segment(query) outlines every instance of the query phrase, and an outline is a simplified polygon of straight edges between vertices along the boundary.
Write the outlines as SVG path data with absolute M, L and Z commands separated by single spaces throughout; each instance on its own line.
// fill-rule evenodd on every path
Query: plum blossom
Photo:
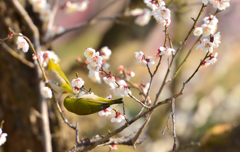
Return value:
M 90 75 L 96 73 L 94 72 L 98 72 L 101 67 L 103 59 L 99 54 L 99 52 L 97 52 L 93 49 L 91 48 L 87 48 L 84 53 L 84 55 L 87 59 L 88 63 L 87 68 L 89 69 L 89 73 Z
M 169 56 L 173 55 L 176 51 L 172 48 L 164 47 L 160 47 L 158 50 L 159 53 L 160 51 L 159 55 L 165 55 Z
M 19 35 L 17 38 L 17 43 L 16 41 L 17 47 L 17 49 L 22 49 L 24 53 L 28 52 L 29 48 L 29 44 L 28 43 L 24 38 L 20 32 Z
M 154 13 L 153 11 L 153 15 L 157 22 L 164 26 L 168 26 L 171 22 L 170 16 L 171 18 L 171 13 L 169 9 L 164 6 L 160 6 Z
M 73 87 L 81 88 L 84 84 L 84 80 L 83 82 L 82 78 L 76 78 L 78 79 L 73 79 L 71 82 L 72 87 L 75 88 Z
M 210 56 L 210 57 L 207 62 L 210 64 L 214 64 L 218 61 L 217 60 L 218 53 L 216 52 L 214 56 Z
M 134 52 L 135 56 L 137 59 L 138 60 L 140 60 L 144 57 L 144 53 L 141 51 L 137 52 Z
M 41 89 L 41 93 L 44 98 L 52 98 L 52 90 L 48 87 L 44 87 L 42 88 Z
M 230 5 L 229 1 L 231 0 L 209 0 L 210 2 L 211 4 L 212 2 L 213 7 L 219 9 L 220 10 L 224 10 L 230 6 Z
M 149 57 L 145 58 L 146 63 L 149 68 L 151 68 L 155 63 L 155 61 L 151 60 L 153 58 L 151 56 L 147 56 Z
M 209 0 L 202 0 L 203 4 L 206 5 L 208 4 Z
M 110 74 L 104 77 L 103 78 L 104 82 L 110 86 L 112 88 L 118 87 L 117 86 L 117 84 L 115 82 L 115 77 L 112 75 Z
M 121 97 L 128 96 L 128 94 L 131 94 L 131 91 L 127 85 L 127 84 L 124 80 L 120 80 L 118 81 L 119 87 L 113 88 L 110 89 L 113 90 L 115 96 L 120 96 Z
M 159 6 L 160 4 L 160 6 L 164 6 L 165 4 L 166 3 L 162 0 L 158 0 L 158 2 L 154 0 L 144 0 L 144 3 L 153 10 L 153 12 L 157 10 Z
M 213 25 L 217 25 L 218 21 L 218 20 L 215 16 L 211 15 L 208 16 L 203 18 L 204 24 Z
M 100 72 L 96 72 L 92 74 L 89 73 L 88 76 L 93 82 L 98 82 L 96 83 L 101 84 L 101 79 L 99 73 Z
M 102 116 L 107 116 L 111 114 L 112 106 L 109 107 L 99 112 L 99 115 Z M 110 93 L 110 95 L 105 98 L 111 100 L 112 100 L 112 96 Z
M 200 44 L 196 46 L 196 50 L 201 50 L 205 53 L 209 53 L 208 52 L 212 53 L 213 51 L 213 43 L 211 42 L 207 39 L 203 39 L 203 40 Z
M 150 86 L 150 83 L 146 83 L 148 84 L 142 84 L 142 88 L 144 93 L 146 94 Z
M 134 22 L 136 24 L 140 26 L 144 26 L 148 24 L 151 18 L 151 11 L 149 9 L 145 8 L 146 9 L 140 9 L 138 8 L 133 10 L 129 13 L 133 16 L 137 16 Z
M 206 36 L 204 37 L 211 35 L 209 34 L 214 34 L 214 33 L 216 29 L 216 25 L 202 24 L 202 27 L 201 25 L 203 32 L 203 36 Z
M 203 31 L 201 27 L 195 27 L 194 32 L 193 30 L 193 34 L 196 36 L 198 36 L 202 35 Z
M 125 118 L 124 117 L 121 113 L 116 113 L 116 116 L 111 119 L 111 122 L 114 123 L 118 123 L 122 122 Z
M 100 51 L 100 54 L 104 61 L 105 60 L 109 60 L 110 56 L 111 56 L 112 52 L 107 46 L 103 47 L 102 47 Z
M 221 42 L 221 36 L 219 31 L 218 33 L 214 34 L 212 38 L 211 39 L 212 44 L 213 42 L 213 47 L 216 48 L 218 47 Z
M 129 80 L 130 78 L 135 76 L 135 73 L 132 71 L 128 71 L 126 75 L 126 79 Z
M 91 58 L 95 56 L 95 52 L 97 52 L 92 48 L 86 48 L 85 53 L 84 51 L 84 55 L 87 59 L 90 58 Z
M 7 133 L 2 133 L 2 128 L 0 128 L 0 146 L 3 145 L 6 141 Z

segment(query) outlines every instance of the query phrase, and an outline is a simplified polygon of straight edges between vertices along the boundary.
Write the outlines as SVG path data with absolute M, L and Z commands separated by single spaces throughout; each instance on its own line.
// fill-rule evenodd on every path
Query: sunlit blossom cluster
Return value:
M 50 59 L 54 61 L 55 62 L 59 62 L 60 60 L 56 53 L 54 51 L 48 50 L 46 51 L 38 51 L 37 54 L 33 54 L 32 56 L 35 63 L 35 64 L 39 64 L 38 63 L 39 60 L 40 64 L 44 67 L 47 67 L 48 63 Z M 38 58 L 38 61 L 37 60 Z
M 49 21 L 50 17 L 51 19 L 52 14 L 53 14 L 49 4 L 46 0 L 28 0 L 31 5 L 32 3 L 33 11 L 40 14 L 40 19 L 45 22 Z
M 144 53 L 141 51 L 137 52 L 134 52 L 135 56 L 137 60 L 136 64 L 139 64 L 143 66 L 148 66 L 150 69 L 155 63 L 155 61 L 151 60 L 153 58 L 151 56 L 145 57 Z
M 109 69 L 110 65 L 111 64 L 107 63 L 107 60 L 109 60 L 112 53 L 112 51 L 106 46 L 104 47 L 103 47 L 97 52 L 92 48 L 87 48 L 84 53 L 84 55 L 87 59 L 86 61 L 89 72 L 88 77 L 94 82 L 101 83 L 101 80 L 99 72 L 101 72 L 98 70 L 102 67 L 106 72 Z
M 83 82 L 82 78 L 76 78 L 78 79 L 74 79 L 71 81 L 71 85 L 73 89 L 73 93 L 76 94 L 78 94 L 80 90 L 84 85 L 84 80 Z
M 89 70 L 89 74 L 95 74 L 93 73 L 98 72 L 101 67 L 103 59 L 100 55 L 98 51 L 97 53 L 93 48 L 87 48 L 84 53 L 84 55 L 87 59 L 88 63 L 87 67 Z
M 158 2 L 154 0 L 144 0 L 144 2 L 146 5 L 152 9 L 152 14 L 154 18 L 155 18 L 158 23 L 164 26 L 169 26 L 169 25 L 171 22 L 171 11 L 167 8 L 165 6 L 165 2 L 162 0 L 158 0 Z
M 88 7 L 89 1 L 87 0 L 83 0 L 79 2 L 75 2 L 67 1 L 62 8 L 63 10 L 64 8 L 65 13 L 70 14 L 80 11 L 81 12 L 85 11 Z
M 207 5 L 209 1 L 213 6 L 213 7 L 218 9 L 219 10 L 224 10 L 230 6 L 230 0 L 202 0 L 203 4 L 206 5 Z
M 202 27 L 196 27 L 193 33 L 196 36 L 200 36 L 202 35 L 204 37 L 210 36 L 210 39 L 206 38 L 205 38 L 199 42 L 201 43 L 196 46 L 196 50 L 202 51 L 205 53 L 213 53 L 213 49 L 218 47 L 221 42 L 221 37 L 220 32 L 215 33 L 217 29 L 217 26 L 218 20 L 215 16 L 211 15 L 207 16 L 208 17 L 203 18 L 203 22 L 205 22 L 200 26 Z M 204 60 L 202 65 L 206 67 L 211 64 L 213 64 L 217 61 L 216 56 L 217 58 L 218 53 L 214 53 L 216 54 L 213 57 L 212 55 L 208 58 L 209 59 L 205 61 Z

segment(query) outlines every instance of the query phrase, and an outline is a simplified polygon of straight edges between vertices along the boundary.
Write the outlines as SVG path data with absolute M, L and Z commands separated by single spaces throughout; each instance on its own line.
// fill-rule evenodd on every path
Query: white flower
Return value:
M 0 128 L 0 146 L 3 145 L 6 141 L 7 133 L 2 133 L 2 128 Z
M 203 4 L 206 5 L 207 5 L 209 0 L 202 0 Z
M 133 78 L 135 76 L 135 73 L 132 71 L 128 71 L 126 75 L 128 81 L 132 76 Z
M 42 96 L 45 98 L 52 98 L 52 90 L 48 87 L 43 87 L 41 90 Z
M 87 59 L 90 58 L 91 58 L 95 56 L 95 52 L 97 52 L 92 48 L 86 48 L 85 53 L 84 51 L 84 55 Z
M 211 3 L 212 3 L 214 8 L 216 8 L 220 10 L 224 10 L 231 5 L 230 4 L 229 1 L 231 0 L 209 0 L 210 2 Z
M 207 39 L 203 39 L 203 42 L 198 45 L 197 44 L 196 50 L 201 50 L 205 53 L 209 53 L 208 52 L 212 53 L 213 51 L 213 43 L 211 42 Z
M 210 56 L 209 60 L 207 61 L 209 64 L 213 64 L 217 62 L 217 58 L 218 54 L 217 51 L 214 56 Z
M 150 84 L 151 83 L 146 83 L 148 84 L 142 85 L 143 87 L 143 92 L 146 94 L 149 88 Z
M 44 60 L 44 62 L 48 63 L 50 59 L 54 61 L 56 63 L 60 61 L 59 57 L 57 55 L 54 51 L 50 50 L 46 50 L 48 51 L 42 51 L 43 55 L 42 53 Z
M 117 84 L 115 82 L 115 77 L 112 75 L 108 75 L 104 77 L 103 78 L 104 81 L 107 85 L 108 83 L 110 87 L 113 88 L 117 87 Z
M 151 11 L 150 10 L 145 8 L 146 9 L 142 9 L 142 13 L 137 15 L 137 13 L 136 11 L 131 13 L 134 14 L 134 12 L 136 16 L 137 16 L 134 22 L 136 24 L 140 26 L 144 26 L 148 24 L 151 18 Z M 140 13 L 139 11 L 138 13 Z
M 107 108 L 99 112 L 99 115 L 102 116 L 107 116 L 111 114 L 111 112 L 112 108 L 110 107 L 108 108 Z
M 147 64 L 150 69 L 155 63 L 153 60 L 150 59 L 153 57 L 149 56 L 146 58 L 145 59 Z
M 112 96 L 113 95 L 109 94 L 110 95 L 105 98 L 108 99 L 112 100 Z
M 156 11 L 158 9 L 159 5 L 162 6 L 166 5 L 164 4 L 166 3 L 162 0 L 158 0 L 158 2 L 157 2 L 153 0 L 144 0 L 144 3 L 154 11 Z
M 89 70 L 89 74 L 95 74 L 93 73 L 98 72 L 101 67 L 101 64 L 98 64 L 94 62 L 93 62 L 89 64 L 88 63 L 87 67 Z
M 103 58 L 99 55 L 99 52 L 96 52 L 94 56 L 92 58 L 88 58 L 87 60 L 89 63 L 93 63 L 100 64 L 100 66 L 101 66 Z
M 29 48 L 29 44 L 28 43 L 24 38 L 25 37 L 21 36 L 23 34 L 19 33 L 20 36 L 17 37 L 17 43 L 16 41 L 17 45 L 17 49 L 22 49 L 24 53 L 28 52 Z
M 207 24 L 202 24 L 202 27 L 201 25 L 203 32 L 203 36 L 206 36 L 204 37 L 211 35 L 209 34 L 214 34 L 215 30 L 216 30 L 216 26 Z
M 165 55 L 169 56 L 173 55 L 176 51 L 172 48 L 165 47 L 161 47 L 159 48 L 160 52 L 160 55 Z
M 123 80 L 119 80 L 118 83 L 120 86 L 115 88 L 111 88 L 113 91 L 115 96 L 120 96 L 121 97 L 128 96 L 128 94 L 131 94 L 131 91 L 127 85 L 127 83 Z
M 160 6 L 162 7 L 159 7 L 157 11 L 153 13 L 153 15 L 156 19 L 157 21 L 159 17 L 164 18 L 162 19 L 170 18 L 171 14 L 169 13 L 171 13 L 169 9 L 164 6 Z
M 101 79 L 99 73 L 100 72 L 96 72 L 92 74 L 88 74 L 88 77 L 94 82 L 98 82 L 96 83 L 101 84 Z
M 50 8 L 48 7 L 44 9 L 43 9 L 40 14 L 40 19 L 45 22 L 48 22 L 52 15 L 52 12 Z
M 171 22 L 171 19 L 169 18 L 163 19 L 165 18 L 158 18 L 160 19 L 156 21 L 163 26 L 169 26 Z
M 89 1 L 87 0 L 85 0 L 81 2 L 78 7 L 78 11 L 82 11 L 82 12 L 86 10 L 88 7 Z
M 102 61 L 103 59 L 100 55 L 99 57 L 99 52 L 96 52 L 95 54 L 95 50 L 90 48 L 91 49 L 86 49 L 86 50 L 84 54 L 87 58 L 88 56 L 87 61 L 89 62 L 87 66 L 87 67 L 89 70 L 89 74 L 95 74 L 93 73 L 98 72 L 101 67 Z
M 100 54 L 104 61 L 105 60 L 109 60 L 110 56 L 111 56 L 112 52 L 107 46 L 103 47 L 102 47 L 100 51 Z
M 82 78 L 76 78 L 78 79 L 73 79 L 71 83 L 72 87 L 75 88 L 73 87 L 81 88 L 84 84 L 84 80 L 83 82 Z
M 41 13 L 42 11 L 48 7 L 50 8 L 49 4 L 45 1 L 47 0 L 33 0 L 32 4 L 33 6 L 33 11 L 37 13 Z
M 144 56 L 144 54 L 141 50 L 140 52 L 134 52 L 135 56 L 137 59 L 137 60 L 141 60 Z
M 78 94 L 78 98 L 79 98 L 83 95 L 91 94 L 95 94 L 92 92 L 82 91 Z
M 202 35 L 203 31 L 201 27 L 196 27 L 193 32 L 193 33 L 195 36 L 199 36 Z
M 111 119 L 111 122 L 114 123 L 119 123 L 123 121 L 124 120 L 124 116 L 120 113 L 116 113 L 116 116 Z
M 211 40 L 213 43 L 213 47 L 216 48 L 218 47 L 221 42 L 221 36 L 219 31 L 218 33 L 214 34 Z
M 204 23 L 206 24 L 213 25 L 217 25 L 218 21 L 218 20 L 215 16 L 211 15 L 210 16 L 206 16 L 208 17 L 203 18 Z
M 73 92 L 74 94 L 78 94 L 80 90 L 80 88 L 79 88 L 75 86 L 74 88 L 73 86 Z

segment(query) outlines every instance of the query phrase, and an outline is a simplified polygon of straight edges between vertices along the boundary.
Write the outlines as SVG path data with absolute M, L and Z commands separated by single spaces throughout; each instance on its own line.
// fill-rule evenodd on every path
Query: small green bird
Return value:
M 73 93 L 73 89 L 72 88 L 69 81 L 66 76 L 61 69 L 58 63 L 51 59 L 50 59 L 48 63 L 48 70 L 47 77 L 49 81 L 49 83 L 53 90 L 60 93 Z
M 64 100 L 64 105 L 67 110 L 73 113 L 80 115 L 87 115 L 95 113 L 105 109 L 109 107 L 110 105 L 115 104 L 119 104 L 123 103 L 122 98 L 114 99 L 114 100 L 102 98 L 95 95 L 87 94 L 89 95 L 83 95 L 79 98 L 74 97 L 69 95 Z

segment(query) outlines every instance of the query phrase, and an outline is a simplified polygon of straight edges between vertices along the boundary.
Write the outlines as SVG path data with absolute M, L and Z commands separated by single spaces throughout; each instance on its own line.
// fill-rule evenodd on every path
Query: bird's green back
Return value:
M 76 114 L 81 115 L 86 115 L 98 112 L 107 108 L 111 105 L 114 104 L 122 103 L 122 98 L 117 99 L 113 100 L 106 99 L 104 98 L 98 97 L 98 100 L 91 98 L 78 98 L 69 96 L 64 99 L 64 105 L 67 110 Z
M 48 71 L 55 70 L 56 70 L 63 79 L 70 85 L 70 83 L 66 76 L 61 69 L 59 64 L 57 63 L 59 62 L 55 62 L 51 59 L 50 58 L 48 65 Z

